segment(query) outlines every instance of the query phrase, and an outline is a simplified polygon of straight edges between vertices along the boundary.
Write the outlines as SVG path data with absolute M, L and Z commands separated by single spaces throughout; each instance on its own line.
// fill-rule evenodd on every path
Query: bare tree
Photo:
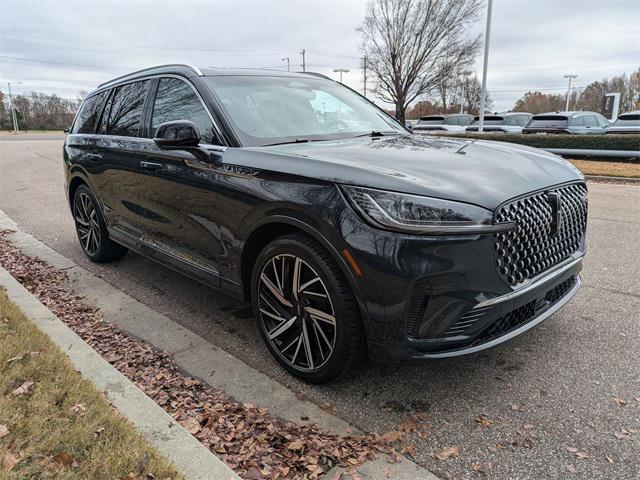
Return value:
M 375 83 L 375 92 L 382 100 L 395 105 L 395 117 L 403 123 L 407 107 L 419 96 L 428 93 L 453 72 L 472 61 L 480 45 L 480 37 L 468 38 L 468 32 L 472 24 L 479 18 L 480 0 L 371 0 L 362 25 L 359 29 L 363 38 L 363 50 L 369 60 Z

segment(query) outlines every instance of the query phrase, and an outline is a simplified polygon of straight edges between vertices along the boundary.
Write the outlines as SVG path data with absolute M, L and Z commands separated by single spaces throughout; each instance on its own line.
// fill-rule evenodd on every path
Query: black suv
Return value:
M 351 370 L 365 353 L 377 360 L 423 359 L 461 355 L 486 349 L 530 329 L 566 303 L 579 288 L 587 217 L 587 192 L 583 176 L 565 160 L 539 150 L 502 143 L 412 135 L 379 107 L 345 86 L 317 74 L 242 70 L 205 70 L 183 65 L 168 65 L 136 72 L 103 84 L 83 101 L 64 146 L 66 189 L 82 249 L 95 262 L 115 260 L 131 249 L 200 281 L 251 302 L 260 331 L 273 356 L 290 372 L 310 382 L 325 382 Z

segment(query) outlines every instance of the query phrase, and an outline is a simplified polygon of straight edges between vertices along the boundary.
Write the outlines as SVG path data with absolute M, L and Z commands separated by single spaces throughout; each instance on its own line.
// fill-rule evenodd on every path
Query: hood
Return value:
M 225 162 L 262 169 L 315 178 L 333 182 L 409 193 L 465 202 L 493 209 L 508 199 L 553 185 L 583 179 L 582 174 L 568 162 L 561 158 L 541 150 L 507 143 L 410 135 L 392 137 L 366 138 L 235 149 L 228 149 L 224 156 Z

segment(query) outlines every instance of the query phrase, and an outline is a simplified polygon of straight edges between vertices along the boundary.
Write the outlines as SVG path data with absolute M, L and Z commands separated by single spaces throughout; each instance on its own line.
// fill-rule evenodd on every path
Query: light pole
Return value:
M 15 110 L 15 107 L 13 101 L 11 89 L 11 84 L 12 82 L 8 82 L 8 89 L 9 93 L 10 105 L 11 112 L 14 131 L 14 133 L 19 133 L 19 127 Z M 23 82 L 19 81 L 17 82 L 13 82 L 15 84 L 20 84 Z
M 575 74 L 566 74 L 565 73 L 564 78 L 568 78 L 568 86 L 566 102 L 565 111 L 569 111 L 570 95 L 572 84 L 573 79 L 577 78 L 579 76 Z
M 483 133 L 485 102 L 486 98 L 486 84 L 488 61 L 490 38 L 492 7 L 493 0 L 488 0 L 487 17 L 486 27 L 485 31 L 484 48 L 483 75 L 482 79 L 481 100 L 479 116 L 479 124 L 478 133 Z
M 461 72 L 462 78 L 461 96 L 460 105 L 460 114 L 464 114 L 464 93 L 465 81 L 465 77 L 469 76 L 472 72 L 468 70 L 464 70 L 466 71 Z
M 339 73 L 340 75 L 340 83 L 342 83 L 342 75 L 343 73 L 347 73 L 351 70 L 350 69 L 344 68 L 337 68 L 333 70 L 335 73 Z
M 290 58 L 288 57 L 286 57 L 281 59 L 282 61 L 286 61 L 287 63 L 287 71 L 290 72 Z

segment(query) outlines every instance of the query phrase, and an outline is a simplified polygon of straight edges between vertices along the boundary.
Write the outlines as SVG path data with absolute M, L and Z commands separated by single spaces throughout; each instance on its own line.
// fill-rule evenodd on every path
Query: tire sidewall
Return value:
M 92 261 L 97 262 L 102 258 L 105 249 L 109 240 L 106 224 L 103 217 L 99 202 L 91 189 L 85 185 L 80 185 L 74 193 L 72 213 L 77 236 L 81 247 L 85 255 Z M 91 255 L 85 249 L 80 238 L 75 219 L 76 199 L 80 193 L 84 193 L 90 198 L 97 213 L 98 222 L 100 227 L 100 240 L 99 247 L 95 254 Z
M 345 333 L 345 321 L 355 321 L 349 316 L 353 315 L 345 309 L 344 300 L 339 292 L 332 273 L 328 270 L 323 259 L 318 257 L 315 253 L 300 242 L 292 238 L 285 237 L 274 241 L 262 250 L 255 262 L 252 275 L 251 292 L 252 307 L 258 327 L 266 345 L 279 364 L 289 372 L 307 381 L 315 383 L 321 383 L 336 376 L 336 372 L 341 370 L 349 353 Z M 264 328 L 258 305 L 259 277 L 265 264 L 273 257 L 281 254 L 288 254 L 297 256 L 307 263 L 319 275 L 327 290 L 333 307 L 336 320 L 336 338 L 333 352 L 331 358 L 320 369 L 310 372 L 297 369 L 286 362 L 272 345 Z

